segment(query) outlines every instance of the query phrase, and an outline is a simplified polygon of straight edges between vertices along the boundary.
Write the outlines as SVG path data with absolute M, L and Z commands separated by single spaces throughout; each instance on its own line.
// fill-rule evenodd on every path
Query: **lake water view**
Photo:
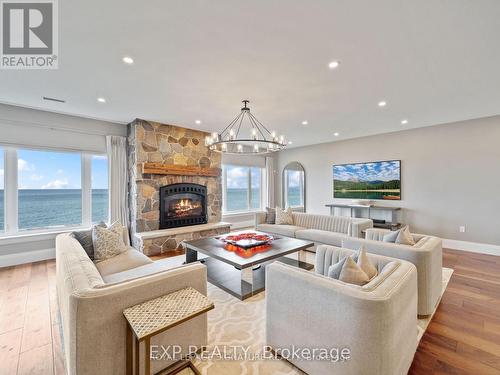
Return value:
M 80 225 L 82 222 L 81 214 L 82 210 L 81 193 L 81 189 L 40 189 L 26 190 L 20 189 L 18 192 L 18 213 L 19 211 L 18 223 L 19 229 L 31 229 L 52 227 L 68 225 Z M 92 222 L 107 221 L 108 211 L 108 189 L 92 189 Z M 0 190 L 0 230 L 4 230 L 4 190 Z

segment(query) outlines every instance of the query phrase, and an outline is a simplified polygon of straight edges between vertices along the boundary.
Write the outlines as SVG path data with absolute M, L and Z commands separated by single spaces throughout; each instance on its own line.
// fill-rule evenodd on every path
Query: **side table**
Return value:
M 191 287 L 188 287 L 163 296 L 125 309 L 123 313 L 127 321 L 127 350 L 126 361 L 127 375 L 135 374 L 139 375 L 139 349 L 140 343 L 144 341 L 145 345 L 145 375 L 151 375 L 151 338 L 160 333 L 182 323 L 213 309 L 214 305 L 207 297 Z M 196 374 L 199 374 L 198 370 L 195 368 L 190 359 L 182 360 L 181 366 L 172 366 L 176 369 L 171 374 L 176 373 L 188 367 Z

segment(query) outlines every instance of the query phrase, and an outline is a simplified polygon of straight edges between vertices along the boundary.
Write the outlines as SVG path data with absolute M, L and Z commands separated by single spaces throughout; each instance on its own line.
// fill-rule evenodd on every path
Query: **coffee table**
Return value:
M 314 246 L 313 242 L 282 236 L 273 235 L 274 239 L 268 247 L 252 251 L 233 251 L 227 250 L 224 242 L 219 239 L 221 236 L 212 237 L 184 242 L 186 253 L 186 263 L 198 262 L 198 253 L 209 256 L 201 260 L 207 266 L 207 279 L 211 283 L 242 300 L 250 297 L 265 290 L 265 270 L 266 266 L 276 260 L 308 270 L 315 267 L 305 261 L 305 249 Z M 288 258 L 284 256 L 293 253 L 298 253 L 297 259 Z M 245 233 L 250 231 L 242 231 L 229 234 Z

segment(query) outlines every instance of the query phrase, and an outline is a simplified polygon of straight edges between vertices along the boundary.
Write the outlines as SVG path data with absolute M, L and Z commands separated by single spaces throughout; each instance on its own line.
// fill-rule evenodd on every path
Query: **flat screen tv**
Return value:
M 361 163 L 333 165 L 333 178 L 334 182 L 333 189 L 334 198 L 358 199 L 379 200 L 401 200 L 401 160 L 391 160 L 389 161 L 382 161 Z

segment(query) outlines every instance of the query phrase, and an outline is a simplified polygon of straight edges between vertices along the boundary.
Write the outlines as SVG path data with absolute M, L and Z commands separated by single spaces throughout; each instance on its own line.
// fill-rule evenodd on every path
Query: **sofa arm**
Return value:
M 69 364 L 72 374 L 100 373 L 119 374 L 125 373 L 125 345 L 126 321 L 123 315 L 123 310 L 134 305 L 168 294 L 186 287 L 192 287 L 204 295 L 207 295 L 207 278 L 206 267 L 199 263 L 195 263 L 140 278 L 95 289 L 88 289 L 70 296 L 69 316 L 63 317 L 65 332 L 65 346 L 70 353 L 78 353 Z M 190 345 L 199 347 L 207 345 L 207 315 L 204 314 L 155 336 L 152 340 L 152 345 L 180 345 L 183 349 L 183 353 L 187 354 Z M 171 360 L 152 361 L 152 368 L 155 373 L 171 364 Z
M 351 360 L 335 362 L 294 359 L 289 361 L 309 374 L 324 374 L 341 373 L 346 375 L 373 374 L 399 374 L 407 372 L 417 345 L 416 330 L 416 273 L 413 266 L 409 267 L 384 295 L 376 295 L 338 281 L 277 262 L 266 267 L 266 344 L 279 353 L 280 349 L 303 348 L 313 348 L 338 349 L 349 348 Z M 373 345 L 383 341 L 384 345 Z
M 266 219 L 266 212 L 256 212 L 255 215 L 255 227 L 256 227 L 261 224 L 264 224 Z
M 363 232 L 371 228 L 373 228 L 373 221 L 370 219 L 353 219 L 352 223 L 351 224 L 351 231 L 350 236 L 357 238 L 362 238 L 363 236 Z

